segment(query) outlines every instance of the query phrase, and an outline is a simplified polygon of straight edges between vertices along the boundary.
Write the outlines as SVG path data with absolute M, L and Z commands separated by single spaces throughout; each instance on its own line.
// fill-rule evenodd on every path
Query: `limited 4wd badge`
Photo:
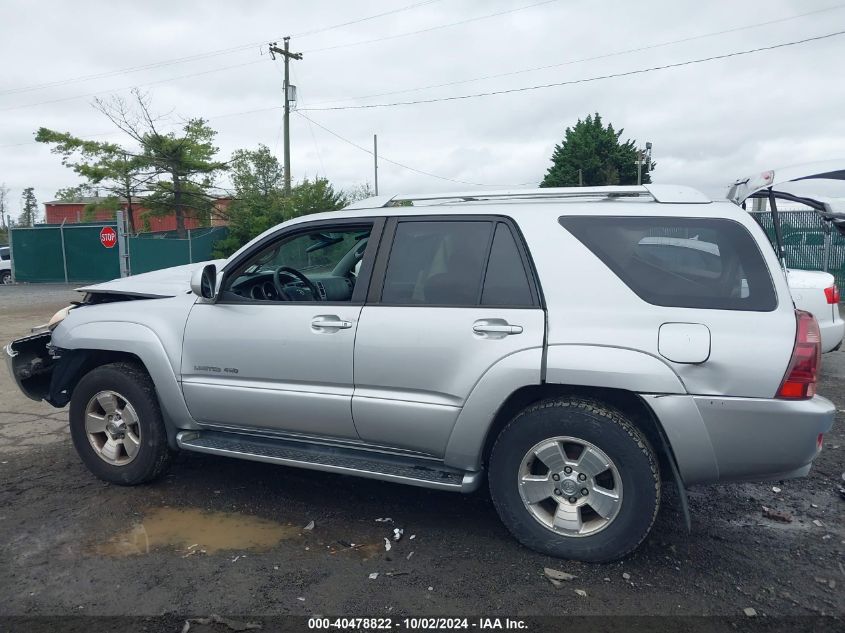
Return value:
M 214 366 L 196 365 L 194 367 L 194 371 L 199 372 L 219 373 L 238 374 L 239 370 L 236 368 L 222 368 Z

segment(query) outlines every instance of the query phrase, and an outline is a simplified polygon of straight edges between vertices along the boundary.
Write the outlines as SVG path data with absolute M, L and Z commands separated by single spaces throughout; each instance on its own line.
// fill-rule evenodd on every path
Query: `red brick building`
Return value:
M 89 205 L 105 202 L 105 198 L 87 197 L 72 201 L 53 201 L 44 203 L 45 211 L 45 222 L 49 224 L 74 223 L 93 221 L 108 221 L 114 218 L 113 212 L 109 210 L 97 210 L 91 215 L 86 216 L 86 209 Z M 176 229 L 176 215 L 160 216 L 148 215 L 148 210 L 140 203 L 133 202 L 133 225 L 136 232 L 144 231 L 148 223 L 150 231 L 170 231 Z M 225 217 L 225 213 L 231 202 L 230 198 L 221 197 L 214 200 L 215 211 L 212 213 L 211 226 L 224 226 L 228 224 Z M 201 221 L 186 214 L 185 221 L 185 228 L 190 229 L 201 227 Z M 127 206 L 124 201 L 121 208 L 126 212 Z

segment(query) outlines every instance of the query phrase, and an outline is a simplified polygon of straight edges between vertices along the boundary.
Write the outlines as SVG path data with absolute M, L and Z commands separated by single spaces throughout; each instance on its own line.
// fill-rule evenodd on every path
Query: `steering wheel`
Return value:
M 275 269 L 273 276 L 274 286 L 281 297 L 286 300 L 291 301 L 290 297 L 285 291 L 280 278 L 282 272 L 301 281 L 309 290 L 316 301 L 323 300 L 315 284 L 302 273 L 294 268 L 286 266 L 280 266 Z

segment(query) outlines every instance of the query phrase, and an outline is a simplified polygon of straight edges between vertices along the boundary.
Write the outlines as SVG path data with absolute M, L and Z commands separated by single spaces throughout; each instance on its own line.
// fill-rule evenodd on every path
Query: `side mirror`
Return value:
M 202 268 L 194 271 L 191 278 L 190 286 L 193 293 L 198 296 L 205 299 L 214 299 L 215 297 L 217 272 L 215 264 L 209 264 Z

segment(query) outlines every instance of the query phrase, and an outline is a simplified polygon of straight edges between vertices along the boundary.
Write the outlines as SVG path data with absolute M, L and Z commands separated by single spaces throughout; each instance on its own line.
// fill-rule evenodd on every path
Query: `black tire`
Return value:
M 0 272 L 0 284 L 4 284 L 3 285 L 11 283 L 11 270 L 4 270 Z
M 113 363 L 98 367 L 87 374 L 81 379 L 74 390 L 70 404 L 70 433 L 76 450 L 86 467 L 100 479 L 119 485 L 134 485 L 152 481 L 166 471 L 172 457 L 160 408 L 152 381 L 146 371 L 137 365 L 129 363 Z M 106 390 L 117 392 L 129 402 L 137 413 L 140 430 L 140 443 L 138 451 L 132 461 L 124 465 L 115 465 L 108 463 L 98 455 L 88 438 L 85 426 L 86 406 L 96 394 Z
M 619 412 L 598 402 L 573 397 L 542 401 L 523 410 L 500 433 L 493 447 L 489 462 L 489 485 L 493 502 L 504 524 L 523 545 L 541 553 L 562 558 L 592 562 L 607 562 L 621 558 L 633 551 L 647 536 L 659 510 L 661 483 L 658 462 L 653 450 L 641 432 Z M 533 447 L 546 440 L 561 436 L 576 438 L 591 443 L 612 460 L 621 478 L 623 495 L 616 516 L 602 529 L 587 536 L 569 536 L 558 533 L 540 522 L 528 509 L 520 494 L 519 473 L 523 458 Z

